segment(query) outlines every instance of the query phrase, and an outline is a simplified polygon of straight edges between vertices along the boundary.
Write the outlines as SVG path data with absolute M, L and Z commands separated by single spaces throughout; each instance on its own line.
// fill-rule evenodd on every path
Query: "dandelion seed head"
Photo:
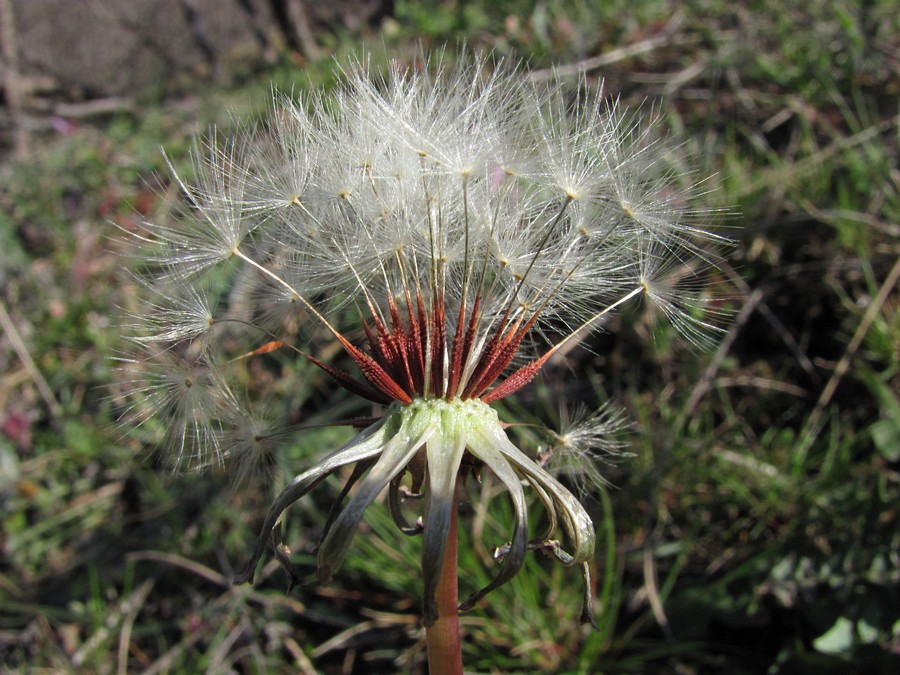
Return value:
M 705 345 L 713 333 L 702 289 L 703 272 L 715 258 L 704 250 L 719 239 L 705 230 L 690 187 L 683 189 L 651 124 L 643 125 L 609 101 L 600 87 L 531 82 L 509 66 L 474 57 L 454 67 L 437 57 L 418 69 L 395 66 L 384 76 L 373 75 L 366 61 L 349 64 L 333 94 L 274 95 L 272 118 L 225 141 L 215 133 L 194 149 L 193 181 L 176 178 L 186 206 L 174 222 L 148 225 L 137 237 L 153 299 L 135 341 L 145 350 L 127 363 L 134 370 L 129 414 L 139 426 L 147 411 L 161 416 L 172 429 L 171 452 L 180 463 L 201 466 L 223 461 L 242 480 L 262 476 L 272 467 L 280 434 L 273 419 L 257 412 L 251 395 L 235 395 L 233 382 L 248 384 L 248 363 L 306 361 L 383 412 L 343 446 L 297 475 L 273 503 L 251 561 L 240 578 L 248 581 L 270 542 L 284 564 L 278 523 L 286 510 L 328 476 L 353 465 L 345 506 L 329 520 L 318 554 L 319 577 L 328 580 L 344 559 L 364 510 L 386 489 L 398 528 L 422 538 L 426 625 L 436 620 L 435 592 L 457 486 L 482 469 L 492 472 L 507 490 L 515 520 L 493 580 L 462 603 L 466 608 L 519 572 L 529 549 L 550 550 L 565 565 L 585 565 L 592 557 L 595 537 L 589 514 L 566 486 L 512 443 L 491 404 L 527 386 L 554 353 L 598 328 L 619 309 L 643 296 L 693 344 Z M 624 426 L 616 410 L 573 413 L 551 437 L 556 470 L 582 488 L 603 483 L 598 464 L 621 450 L 616 438 Z M 421 527 L 410 525 L 402 515 L 399 487 L 407 473 L 426 496 Z M 545 539 L 529 541 L 527 490 L 536 494 L 556 531 Z M 314 330 L 330 335 L 356 368 L 348 372 L 314 351 Z

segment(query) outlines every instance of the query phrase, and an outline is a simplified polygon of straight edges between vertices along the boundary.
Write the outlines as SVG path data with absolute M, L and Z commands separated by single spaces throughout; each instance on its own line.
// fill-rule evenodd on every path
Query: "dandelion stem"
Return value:
M 426 642 L 430 675 L 462 675 L 463 670 L 458 609 L 458 580 L 457 557 L 458 540 L 457 529 L 457 511 L 459 484 L 459 479 L 454 494 L 448 536 L 440 578 L 436 591 L 436 600 L 438 612 L 438 618 L 432 626 L 426 628 Z

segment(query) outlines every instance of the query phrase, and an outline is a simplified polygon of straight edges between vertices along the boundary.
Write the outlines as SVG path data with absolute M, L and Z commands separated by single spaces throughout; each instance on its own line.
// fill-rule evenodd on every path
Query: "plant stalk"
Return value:
M 454 492 L 454 502 L 441 573 L 436 592 L 438 618 L 432 626 L 426 628 L 426 643 L 430 675 L 462 675 L 463 670 L 458 609 L 458 535 L 457 520 L 459 483 Z

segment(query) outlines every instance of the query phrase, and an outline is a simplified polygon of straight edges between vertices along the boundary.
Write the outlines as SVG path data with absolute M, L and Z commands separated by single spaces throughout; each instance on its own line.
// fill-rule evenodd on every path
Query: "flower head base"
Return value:
M 234 425 L 250 430 L 268 462 L 272 446 L 249 407 L 232 393 L 225 370 L 246 356 L 288 348 L 328 372 L 341 386 L 388 410 L 347 444 L 296 477 L 272 504 L 255 552 L 240 580 L 249 580 L 270 539 L 279 560 L 291 570 L 278 524 L 286 509 L 330 475 L 351 464 L 355 467 L 340 498 L 351 497 L 329 520 L 318 553 L 319 578 L 326 581 L 343 560 L 364 511 L 386 487 L 394 520 L 405 533 L 422 536 L 426 624 L 436 620 L 435 594 L 458 484 L 486 467 L 505 485 L 513 503 L 516 522 L 495 580 L 462 604 L 466 608 L 517 573 L 528 550 L 538 548 L 586 571 L 594 546 L 594 530 L 583 506 L 561 483 L 512 444 L 490 404 L 526 386 L 555 352 L 603 323 L 614 311 L 639 296 L 661 303 L 662 312 L 691 340 L 700 343 L 712 328 L 698 313 L 703 301 L 662 282 L 658 275 L 690 259 L 706 265 L 705 243 L 718 239 L 698 227 L 650 134 L 584 86 L 572 105 L 560 84 L 538 85 L 507 71 L 485 76 L 486 64 L 479 61 L 430 74 L 397 69 L 384 79 L 371 78 L 361 64 L 347 72 L 347 82 L 328 100 L 316 94 L 301 102 L 278 98 L 272 123 L 238 142 L 210 141 L 204 156 L 196 157 L 197 185 L 181 184 L 190 206 L 182 227 L 148 225 L 140 238 L 151 247 L 149 284 L 159 291 L 139 344 L 156 345 L 165 363 L 182 355 L 206 374 L 202 393 L 190 379 L 190 396 L 172 396 L 170 380 L 185 388 L 181 371 L 168 366 L 172 376 L 136 375 L 139 387 L 177 424 L 178 454 L 230 459 Z M 359 368 L 355 376 L 306 352 L 294 328 L 313 322 L 331 333 Z M 524 485 L 535 493 L 547 512 L 547 533 L 529 542 Z M 406 475 L 425 502 L 422 523 L 410 524 L 403 515 L 401 481 Z M 253 446 L 244 433 L 239 455 L 244 467 Z M 250 338 L 250 350 L 228 354 L 241 335 Z M 540 338 L 549 343 L 526 360 L 521 357 Z M 359 320 L 348 323 L 349 303 L 361 308 Z M 567 549 L 551 538 L 561 528 Z M 365 337 L 363 343 L 350 338 L 352 328 Z
M 423 535 L 424 617 L 427 626 L 437 618 L 434 602 L 435 590 L 440 573 L 458 481 L 480 464 L 491 470 L 509 491 L 515 511 L 515 528 L 495 581 L 471 596 L 462 606 L 466 608 L 517 573 L 529 547 L 525 493 L 522 486 L 523 479 L 540 495 L 549 516 L 550 525 L 546 536 L 531 544 L 532 549 L 547 543 L 559 520 L 574 550 L 564 558 L 568 564 L 583 564 L 592 558 L 595 534 L 589 516 L 573 494 L 509 442 L 495 411 L 480 400 L 415 399 L 407 405 L 393 404 L 386 415 L 312 469 L 296 477 L 272 505 L 262 530 L 273 533 L 273 543 L 280 556 L 284 555 L 277 524 L 285 509 L 303 496 L 329 474 L 346 465 L 355 464 L 370 467 L 350 500 L 337 517 L 329 521 L 318 551 L 318 577 L 326 583 L 346 555 L 363 512 L 384 489 L 389 486 L 389 501 L 395 522 L 405 533 Z M 400 508 L 400 480 L 411 467 L 425 467 L 426 475 L 413 476 L 417 490 L 427 485 L 424 524 L 409 525 Z M 249 581 L 267 542 L 262 537 L 249 564 L 237 581 Z M 354 473 L 352 480 L 362 478 Z

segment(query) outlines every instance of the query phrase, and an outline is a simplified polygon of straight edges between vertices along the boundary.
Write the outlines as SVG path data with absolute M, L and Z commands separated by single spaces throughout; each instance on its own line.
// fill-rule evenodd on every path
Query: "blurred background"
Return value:
M 627 442 L 634 456 L 602 468 L 610 486 L 588 498 L 598 529 L 595 594 L 601 631 L 579 626 L 579 573 L 532 556 L 521 574 L 463 617 L 465 663 L 471 672 L 900 673 L 900 255 L 900 15 L 893 0 L 789 0 L 782 2 L 563 0 L 551 1 L 257 0 L 0 0 L 0 552 L 0 671 L 27 673 L 425 673 L 417 543 L 395 531 L 386 510 L 371 509 L 342 570 L 327 588 L 311 582 L 286 595 L 285 577 L 267 563 L 254 587 L 233 587 L 229 580 L 247 559 L 273 491 L 348 432 L 321 428 L 282 448 L 274 480 L 235 490 L 223 474 L 174 475 L 153 456 L 164 430 L 116 426 L 124 377 L 113 366 L 123 347 L 121 315 L 134 305 L 135 284 L 122 272 L 127 246 L 119 230 L 145 219 L 163 223 L 178 195 L 162 156 L 189 173 L 190 140 L 215 125 L 227 131 L 265 115 L 273 84 L 283 90 L 333 86 L 340 62 L 370 48 L 376 68 L 392 60 L 415 63 L 422 49 L 466 46 L 528 63 L 538 78 L 554 67 L 605 85 L 608 96 L 661 113 L 670 139 L 709 188 L 703 206 L 728 210 L 718 226 L 736 242 L 721 269 L 719 294 L 734 318 L 717 351 L 698 353 L 678 343 L 667 328 L 636 310 L 567 355 L 507 406 L 517 414 L 553 421 L 558 394 L 575 370 L 587 384 L 577 394 L 591 408 L 609 397 L 626 408 L 636 427 Z M 304 364 L 259 359 L 258 374 L 299 421 L 313 421 L 324 407 L 354 412 L 352 399 Z M 487 510 L 466 514 L 459 569 L 467 586 L 485 583 L 511 514 L 501 498 Z M 312 577 L 315 541 L 339 485 L 329 483 L 292 512 L 285 526 L 299 572 Z

